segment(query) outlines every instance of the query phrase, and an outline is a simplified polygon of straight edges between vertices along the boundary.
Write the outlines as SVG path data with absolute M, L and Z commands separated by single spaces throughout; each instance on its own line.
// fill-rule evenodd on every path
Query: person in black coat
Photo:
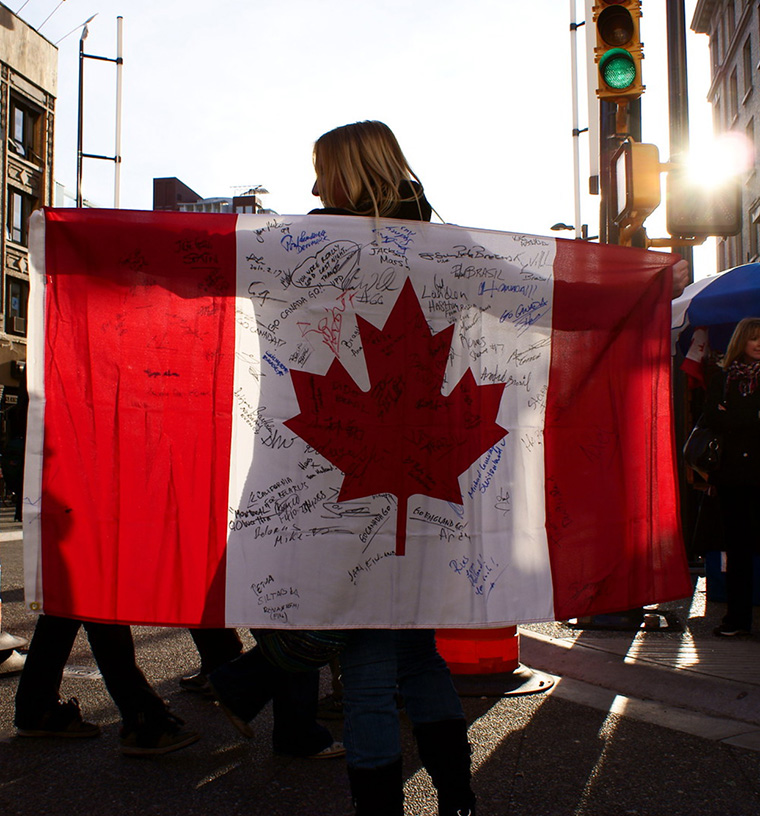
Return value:
M 725 535 L 727 613 L 714 633 L 719 636 L 749 635 L 752 627 L 753 571 L 753 557 L 760 549 L 760 503 L 757 498 L 760 487 L 760 318 L 745 318 L 737 326 L 729 343 L 720 371 L 710 382 L 704 412 L 705 424 L 723 435 L 723 448 L 719 470 L 712 480 L 716 486 L 722 512 Z

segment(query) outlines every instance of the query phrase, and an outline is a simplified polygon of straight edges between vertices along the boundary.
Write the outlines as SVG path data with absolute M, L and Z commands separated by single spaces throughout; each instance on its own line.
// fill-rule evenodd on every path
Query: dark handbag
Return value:
M 683 455 L 685 463 L 694 470 L 702 474 L 711 475 L 716 473 L 719 469 L 723 447 L 723 439 L 721 434 L 709 428 L 705 427 L 698 421 L 688 438 L 683 448 Z

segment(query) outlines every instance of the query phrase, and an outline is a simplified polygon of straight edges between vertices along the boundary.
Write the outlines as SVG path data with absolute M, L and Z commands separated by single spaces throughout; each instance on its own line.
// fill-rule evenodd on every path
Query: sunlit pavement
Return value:
M 710 739 L 760 751 L 760 637 L 742 638 L 718 638 L 711 633 L 724 611 L 722 604 L 707 603 L 705 578 L 695 574 L 693 596 L 685 601 L 662 605 L 647 612 L 647 622 L 663 629 L 654 631 L 643 628 L 629 633 L 577 628 L 558 623 L 527 627 L 521 630 L 521 659 L 530 666 L 561 676 L 552 692 L 557 696 Z
M 564 624 L 542 624 L 520 629 L 520 660 L 531 668 L 559 675 L 550 691 L 524 696 L 463 699 L 469 721 L 480 816 L 756 816 L 760 811 L 760 637 L 739 641 L 715 639 L 710 633 L 722 613 L 719 605 L 706 603 L 699 583 L 691 600 L 657 609 L 685 625 L 685 631 L 612 632 L 574 629 Z M 12 727 L 13 699 L 18 678 L 0 676 L 0 812 L 3 816 L 101 814 L 108 816 L 217 816 L 343 816 L 351 813 L 343 760 L 306 761 L 272 755 L 270 709 L 254 721 L 255 738 L 247 742 L 233 730 L 215 704 L 179 690 L 177 679 L 197 668 L 197 655 L 185 630 L 136 628 L 138 660 L 148 676 L 186 723 L 204 734 L 200 743 L 159 759 L 126 759 L 119 754 L 118 715 L 96 670 L 84 636 L 79 635 L 63 682 L 62 695 L 78 697 L 86 717 L 104 727 L 100 738 L 74 741 L 16 738 Z M 4 522 L 0 528 L 0 563 L 2 567 L 3 629 L 30 638 L 35 619 L 23 609 L 21 527 Z M 403 722 L 407 814 L 435 815 L 435 798 L 425 772 L 420 770 L 408 723 Z M 329 722 L 336 736 L 340 737 L 340 723 Z M 323 691 L 330 691 L 327 675 L 323 676 Z

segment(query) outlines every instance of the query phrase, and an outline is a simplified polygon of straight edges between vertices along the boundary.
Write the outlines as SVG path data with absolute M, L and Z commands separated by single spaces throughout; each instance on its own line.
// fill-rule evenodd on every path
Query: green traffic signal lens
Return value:
M 624 90 L 630 87 L 636 79 L 636 67 L 632 55 L 624 49 L 616 48 L 606 52 L 599 61 L 599 70 L 603 80 L 611 88 L 617 90 Z

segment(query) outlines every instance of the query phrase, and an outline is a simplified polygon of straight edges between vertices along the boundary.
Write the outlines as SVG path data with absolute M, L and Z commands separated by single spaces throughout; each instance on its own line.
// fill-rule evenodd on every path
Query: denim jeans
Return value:
M 355 630 L 341 658 L 344 693 L 344 739 L 349 767 L 368 769 L 389 765 L 401 756 L 400 728 L 396 694 L 400 693 L 413 726 L 446 720 L 464 719 L 464 713 L 446 664 L 436 650 L 434 630 L 373 630 Z

